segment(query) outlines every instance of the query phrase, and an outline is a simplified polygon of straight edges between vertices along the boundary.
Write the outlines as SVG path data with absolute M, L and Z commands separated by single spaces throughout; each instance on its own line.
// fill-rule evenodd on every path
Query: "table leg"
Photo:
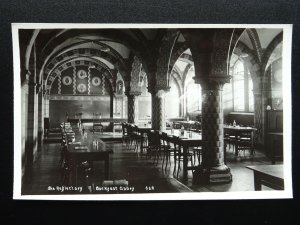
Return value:
M 259 174 L 254 171 L 254 183 L 255 191 L 261 191 L 262 189 L 261 178 Z
M 143 133 L 141 131 L 141 137 L 140 142 L 141 140 L 140 147 L 140 152 L 142 155 L 143 151 L 143 139 L 144 141 L 143 137 Z
M 238 141 L 236 137 L 235 140 L 235 146 L 234 144 L 235 151 L 235 155 L 237 158 L 238 154 Z
M 71 172 L 72 178 L 72 184 L 76 186 L 77 186 L 77 162 L 73 162 L 75 163 L 72 165 L 72 174 Z
M 109 155 L 105 156 L 104 165 L 104 176 L 105 180 L 108 180 L 109 178 L 109 156 L 107 156 Z
M 238 142 L 239 138 L 237 137 L 239 137 L 239 133 L 236 131 L 234 132 L 235 138 L 235 155 L 237 158 L 238 154 Z
M 188 173 L 187 166 L 188 162 L 187 158 L 187 154 L 188 148 L 184 146 L 183 149 L 183 181 L 186 182 L 187 180 Z

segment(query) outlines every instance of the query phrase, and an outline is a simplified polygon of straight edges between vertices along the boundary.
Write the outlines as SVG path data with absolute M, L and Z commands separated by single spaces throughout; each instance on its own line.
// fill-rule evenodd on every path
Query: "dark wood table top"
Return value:
M 165 133 L 167 133 L 169 137 L 175 136 L 179 137 L 181 145 L 185 146 L 186 147 L 194 147 L 201 146 L 202 142 L 202 135 L 198 133 L 191 131 L 185 131 L 183 136 L 182 134 L 181 136 L 180 130 L 176 129 L 173 129 L 173 133 L 172 130 L 166 130 Z
M 251 127 L 232 126 L 224 125 L 223 127 L 224 129 L 228 129 L 238 131 L 254 131 L 258 129 Z
M 283 165 L 257 165 L 253 166 L 247 166 L 245 167 L 251 170 L 265 174 L 271 176 L 278 178 L 284 179 L 284 175 L 283 171 L 284 171 Z
M 76 153 L 108 153 L 110 154 L 114 152 L 111 150 L 106 150 L 105 145 L 106 144 L 102 142 L 98 142 L 98 145 L 93 145 L 93 143 L 86 144 L 82 144 L 78 142 L 73 144 L 71 142 L 68 146 L 68 149 L 69 153 L 73 154 Z

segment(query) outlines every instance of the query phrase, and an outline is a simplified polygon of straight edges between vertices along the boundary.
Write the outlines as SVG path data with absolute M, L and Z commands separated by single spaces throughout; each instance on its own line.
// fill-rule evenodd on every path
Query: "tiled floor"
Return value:
M 192 185 L 192 171 L 188 172 L 188 182 L 181 186 L 182 178 L 182 173 L 177 177 L 173 175 L 173 167 L 172 163 L 166 167 L 162 167 L 161 160 L 156 166 L 153 162 L 153 159 L 149 159 L 133 150 L 129 150 L 122 144 L 118 142 L 114 142 L 109 138 L 111 134 L 88 133 L 88 138 L 93 139 L 103 137 L 107 138 L 105 143 L 106 149 L 111 148 L 114 152 L 111 156 L 110 165 L 111 169 L 110 174 L 110 178 L 114 180 L 125 179 L 129 182 L 129 185 L 132 189 L 123 193 L 129 193 L 133 190 L 133 193 L 167 193 L 187 191 L 189 187 L 194 192 L 223 192 L 246 191 L 254 191 L 253 172 L 246 168 L 247 165 L 270 164 L 266 157 L 261 153 L 257 151 L 253 157 L 242 153 L 237 159 L 231 149 L 227 151 L 228 166 L 231 170 L 233 177 L 233 182 L 225 184 L 203 185 Z M 48 190 L 49 186 L 53 187 L 62 186 L 62 170 L 59 164 L 60 156 L 60 143 L 44 143 L 43 149 L 38 155 L 30 178 L 23 185 L 22 194 L 64 194 L 67 192 L 60 192 L 56 190 Z M 88 186 L 102 186 L 102 182 L 104 177 L 103 166 L 103 162 L 93 162 L 93 172 L 90 176 Z M 85 189 L 85 179 L 81 179 L 78 185 L 84 187 L 82 193 L 90 193 L 90 189 Z M 98 191 L 92 192 L 99 194 L 108 193 L 106 190 Z M 78 193 L 78 191 L 70 192 L 71 193 Z M 119 136 L 116 133 L 115 137 Z

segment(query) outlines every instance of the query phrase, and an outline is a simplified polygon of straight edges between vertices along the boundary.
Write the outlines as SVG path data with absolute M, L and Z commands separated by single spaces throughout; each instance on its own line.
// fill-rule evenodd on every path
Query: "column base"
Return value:
M 225 165 L 223 165 L 221 166 L 209 168 L 206 168 L 202 166 L 199 166 L 193 173 L 193 184 L 212 184 L 227 183 L 232 182 L 232 175 L 229 168 Z

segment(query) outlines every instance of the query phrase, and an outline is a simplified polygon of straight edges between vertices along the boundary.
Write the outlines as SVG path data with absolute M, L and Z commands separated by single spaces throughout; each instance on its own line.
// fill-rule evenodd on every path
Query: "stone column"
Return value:
M 128 123 L 135 123 L 135 96 L 133 95 L 127 95 L 128 101 Z
M 113 92 L 110 96 L 110 118 L 113 118 L 114 110 L 114 96 Z M 114 127 L 114 123 L 112 122 L 110 122 L 109 125 L 108 129 L 109 131 L 113 131 Z
M 257 128 L 256 134 L 254 138 L 254 142 L 257 143 L 261 143 L 262 145 L 264 138 L 264 136 L 263 131 L 264 133 L 263 124 L 263 113 L 266 107 L 264 109 L 263 107 L 262 98 L 262 94 L 261 90 L 253 90 L 254 98 L 254 127 Z
M 200 167 L 194 172 L 193 181 L 195 183 L 219 183 L 228 182 L 232 181 L 232 176 L 228 167 L 224 163 L 224 143 L 223 120 L 222 92 L 224 81 L 216 79 L 214 80 L 209 79 L 200 81 L 202 88 L 202 138 L 203 142 L 202 151 L 202 163 Z
M 49 92 L 48 94 L 45 90 L 44 97 L 44 110 L 43 108 L 44 117 L 49 118 L 49 103 L 50 97 Z
M 39 90 L 38 97 L 38 151 L 41 151 L 43 141 L 44 121 L 43 105 L 44 105 L 43 101 L 44 101 L 43 95 L 43 91 L 41 90 Z
M 142 93 L 138 92 L 129 92 L 126 94 L 128 101 L 128 123 L 136 123 L 138 120 L 138 108 L 137 110 L 138 102 L 138 96 Z
M 26 160 L 26 171 L 29 172 L 31 171 L 33 164 L 36 152 L 37 152 L 37 128 L 38 116 L 37 111 L 38 113 L 38 108 L 36 90 L 36 84 L 32 75 L 29 75 L 28 86 L 28 107 L 27 128 L 27 138 L 25 154 Z
M 150 93 L 152 94 L 152 128 L 156 130 L 164 131 L 166 127 L 165 114 L 165 91 L 163 90 L 159 90 L 159 91 Z

